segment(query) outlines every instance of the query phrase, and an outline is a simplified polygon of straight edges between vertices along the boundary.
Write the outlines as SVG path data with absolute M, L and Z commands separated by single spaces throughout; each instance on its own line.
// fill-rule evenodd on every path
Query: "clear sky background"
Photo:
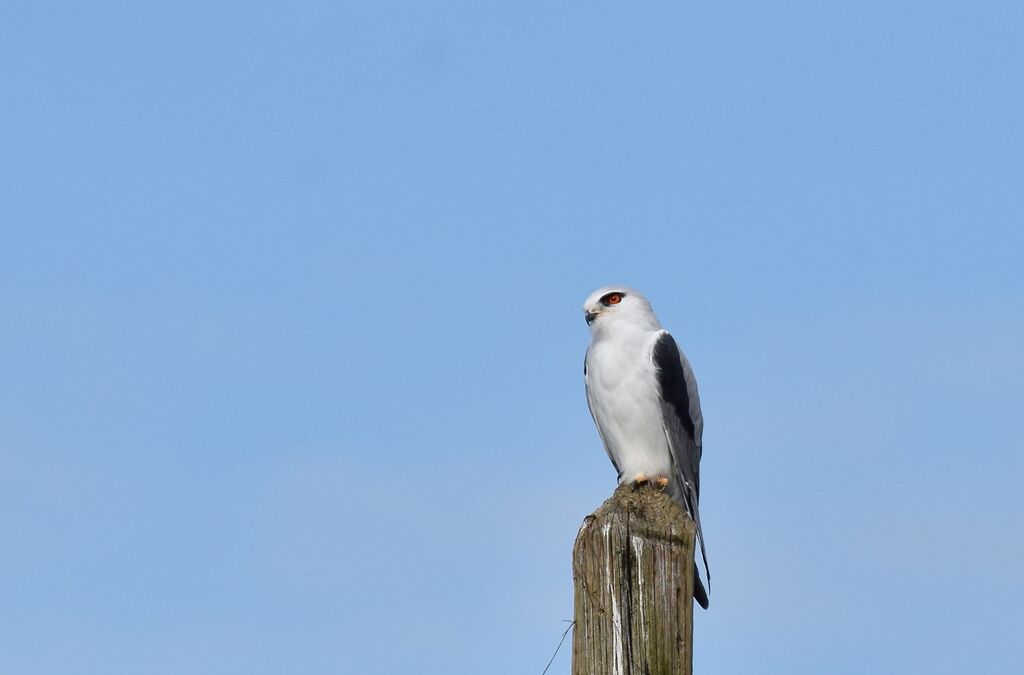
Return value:
M 588 414 L 583 393 L 584 299 L 596 286 L 623 282 L 645 291 L 696 367 L 705 413 L 702 512 L 713 578 L 710 612 L 696 611 L 695 668 L 701 674 L 1015 673 L 1024 661 L 1024 498 L 1024 9 L 1016 2 L 516 3 L 3 3 L 0 19 L 0 672 L 37 674 L 540 674 L 572 612 L 570 550 L 579 522 L 613 490 L 614 476 Z M 567 646 L 549 672 L 569 673 Z

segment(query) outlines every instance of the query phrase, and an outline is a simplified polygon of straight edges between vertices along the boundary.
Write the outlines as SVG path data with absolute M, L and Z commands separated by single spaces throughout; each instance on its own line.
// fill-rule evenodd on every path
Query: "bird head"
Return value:
M 661 327 L 647 299 L 637 291 L 623 286 L 607 286 L 593 292 L 587 299 L 583 307 L 585 318 L 593 334 L 620 325 L 627 325 L 638 328 L 657 329 Z

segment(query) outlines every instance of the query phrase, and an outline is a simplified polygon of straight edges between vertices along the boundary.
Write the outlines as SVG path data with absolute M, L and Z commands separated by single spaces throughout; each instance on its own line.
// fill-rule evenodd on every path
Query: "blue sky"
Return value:
M 581 368 L 588 335 L 579 306 L 593 287 L 621 282 L 643 289 L 695 364 L 706 417 L 702 512 L 714 582 L 710 611 L 696 613 L 695 666 L 699 673 L 1003 673 L 1019 668 L 1024 620 L 1023 506 L 1024 246 L 1024 11 L 1015 3 L 453 3 L 99 3 L 9 3 L 0 10 L 0 600 L 0 671 L 26 673 L 539 673 L 573 611 L 569 554 L 578 523 L 612 491 L 614 476 L 585 408 Z M 564 647 L 549 672 L 568 673 L 570 651 Z

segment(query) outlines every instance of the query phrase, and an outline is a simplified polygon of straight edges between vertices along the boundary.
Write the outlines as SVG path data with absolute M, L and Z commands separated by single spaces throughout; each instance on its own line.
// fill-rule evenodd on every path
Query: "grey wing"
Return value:
M 693 434 L 693 439 L 696 446 L 696 453 L 698 464 L 702 454 L 702 443 L 703 421 L 697 384 L 691 365 L 683 352 L 678 350 L 688 397 L 688 408 L 691 421 L 694 429 Z M 699 470 L 697 476 L 699 485 Z
M 652 359 L 657 371 L 658 383 L 660 387 L 663 425 L 672 455 L 676 476 L 678 498 L 694 521 L 697 529 L 698 540 L 710 591 L 710 577 L 699 512 L 699 466 L 702 452 L 701 443 L 703 421 L 695 377 L 688 361 L 679 349 L 674 339 L 667 331 L 663 331 L 653 347 Z
M 595 407 L 591 390 L 589 371 L 588 365 L 589 351 L 589 346 L 585 354 L 584 367 L 584 375 L 586 395 L 589 410 L 594 421 L 597 430 L 610 461 L 616 470 L 617 478 L 621 478 L 622 473 L 620 468 L 608 447 L 608 445 L 603 433 L 601 425 L 594 412 Z

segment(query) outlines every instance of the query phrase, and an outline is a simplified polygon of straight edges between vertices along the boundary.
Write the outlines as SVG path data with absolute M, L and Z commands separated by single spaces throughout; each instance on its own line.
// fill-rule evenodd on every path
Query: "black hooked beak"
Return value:
M 598 313 L 587 311 L 585 314 L 585 318 L 588 325 L 596 318 L 597 314 Z

